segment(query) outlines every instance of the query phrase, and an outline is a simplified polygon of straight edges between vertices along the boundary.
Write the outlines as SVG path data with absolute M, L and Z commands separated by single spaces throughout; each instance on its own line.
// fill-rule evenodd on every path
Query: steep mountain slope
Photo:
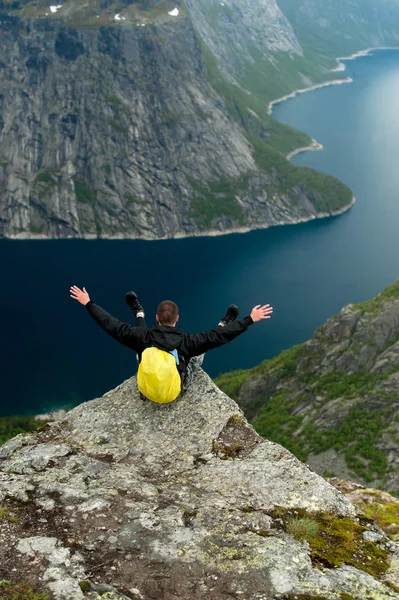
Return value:
M 274 122 L 267 114 L 266 100 L 243 85 L 247 70 L 242 70 L 254 53 L 266 58 L 274 73 L 283 76 L 271 56 L 283 54 L 301 59 L 301 50 L 291 28 L 273 0 L 263 0 L 262 9 L 252 15 L 253 2 L 225 4 L 227 18 L 209 19 L 220 3 L 176 3 L 165 0 L 144 3 L 66 0 L 60 8 L 50 7 L 44 2 L 20 0 L 0 4 L 0 69 L 0 236 L 105 237 L 118 236 L 160 238 L 294 222 L 340 211 L 351 204 L 351 192 L 334 179 L 290 165 L 284 157 L 291 149 L 309 142 L 308 137 Z M 226 41 L 234 43 L 230 52 L 220 40 L 229 29 Z M 267 43 L 260 33 L 264 28 L 271 33 Z M 278 91 L 270 85 L 269 100 Z
M 275 358 L 249 370 L 233 372 L 219 377 L 216 383 L 241 405 L 259 433 L 284 445 L 322 474 L 336 475 L 362 482 L 370 482 L 374 485 L 395 493 L 399 493 L 399 281 L 386 289 L 373 300 L 359 305 L 349 305 L 319 329 L 310 341 L 286 351 Z
M 280 446 L 260 438 L 246 422 L 236 404 L 226 396 L 200 371 L 186 395 L 167 406 L 141 400 L 133 377 L 100 398 L 78 406 L 59 421 L 38 432 L 15 437 L 0 448 L 0 596 L 22 597 L 15 591 L 24 586 L 47 594 L 40 600 L 204 600 L 365 600 L 398 600 L 398 546 L 342 494 Z
M 338 56 L 346 56 L 363 49 L 381 46 L 397 46 L 399 42 L 399 3 L 395 0 L 277 0 L 279 6 L 291 24 L 305 54 L 309 54 L 321 64 L 331 65 L 331 60 Z

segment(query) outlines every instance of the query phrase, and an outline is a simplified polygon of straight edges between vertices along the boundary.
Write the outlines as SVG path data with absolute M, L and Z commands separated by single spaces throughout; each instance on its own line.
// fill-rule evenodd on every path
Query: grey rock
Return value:
M 326 512 L 355 519 L 358 511 L 344 495 L 302 463 L 283 447 L 261 438 L 247 422 L 237 405 L 217 388 L 205 373 L 199 372 L 189 390 L 175 402 L 167 406 L 159 406 L 140 398 L 134 377 L 103 396 L 73 409 L 61 423 L 35 434 L 35 444 L 30 435 L 20 438 L 16 452 L 11 443 L 0 464 L 0 470 L 18 453 L 23 456 L 25 439 L 32 461 L 50 454 L 56 459 L 22 474 L 1 471 L 0 497 L 21 512 L 29 531 L 16 524 L 0 522 L 0 552 L 5 551 L 44 590 L 50 591 L 57 600 L 84 598 L 78 582 L 89 581 L 86 597 L 95 600 L 126 599 L 127 590 L 135 597 L 144 599 L 158 594 L 161 580 L 163 597 L 167 600 L 177 594 L 186 600 L 198 598 L 198 593 L 217 600 L 242 597 L 246 600 L 279 599 L 285 594 L 319 595 L 334 600 L 343 592 L 375 600 L 399 598 L 384 582 L 353 568 L 324 569 L 313 566 L 308 543 L 297 540 L 284 531 L 275 510 L 305 510 L 309 513 Z M 394 561 L 390 567 L 393 578 L 396 574 Z M 390 554 L 396 560 L 396 544 Z M 28 489 L 30 502 L 23 502 Z
M 33 450 L 29 446 L 13 452 L 11 458 L 3 463 L 3 469 L 8 472 L 21 474 L 24 473 L 31 473 L 35 471 L 40 471 L 45 469 L 50 461 L 56 463 L 58 458 L 66 456 L 72 452 L 70 447 L 64 444 L 42 444 Z
M 385 539 L 385 537 L 382 532 L 370 531 L 366 531 L 364 532 L 363 533 L 363 538 L 367 541 L 373 542 L 377 542 L 381 541 Z
M 123 2 L 124 21 L 115 21 L 108 4 L 100 7 L 92 0 L 82 4 L 66 0 L 56 15 L 28 0 L 21 0 L 24 9 L 8 3 L 1 9 L 6 13 L 0 24 L 2 77 L 0 93 L 3 98 L 0 113 L 1 154 L 0 159 L 0 236 L 16 238 L 135 238 L 154 239 L 240 231 L 286 223 L 294 223 L 335 214 L 320 189 L 307 188 L 302 181 L 288 189 L 282 186 L 276 169 L 261 167 L 242 121 L 213 81 L 212 62 L 227 82 L 250 97 L 241 80 L 256 51 L 280 80 L 281 65 L 276 57 L 282 52 L 295 61 L 301 58 L 302 50 L 291 25 L 274 0 L 229 0 L 224 8 L 218 0 L 186 3 L 177 19 L 169 17 L 161 2 Z M 268 139 L 276 126 L 266 114 L 262 119 L 250 107 L 244 108 L 256 137 Z M 291 82 L 300 84 L 303 61 L 290 74 Z M 348 209 L 351 197 L 349 193 L 341 208 Z M 220 11 L 220 20 L 211 16 Z M 211 200 L 214 210 L 206 209 Z

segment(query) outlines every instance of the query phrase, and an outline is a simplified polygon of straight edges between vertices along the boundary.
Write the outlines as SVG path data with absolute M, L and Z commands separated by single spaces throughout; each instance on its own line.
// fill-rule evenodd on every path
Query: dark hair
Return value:
M 178 306 L 173 302 L 168 300 L 160 303 L 157 310 L 158 319 L 160 324 L 166 326 L 170 326 L 175 324 L 178 314 Z

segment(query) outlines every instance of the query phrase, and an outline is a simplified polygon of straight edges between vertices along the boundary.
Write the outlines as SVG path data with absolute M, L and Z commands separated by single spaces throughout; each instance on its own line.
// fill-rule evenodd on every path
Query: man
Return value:
M 191 382 L 195 371 L 201 366 L 206 352 L 228 343 L 246 331 L 252 324 L 271 317 L 273 309 L 270 305 L 258 305 L 253 308 L 250 315 L 240 320 L 236 320 L 239 312 L 235 305 L 230 305 L 217 327 L 208 332 L 197 334 L 186 334 L 183 330 L 176 328 L 179 317 L 177 305 L 171 301 L 163 301 L 158 307 L 156 316 L 157 324 L 150 329 L 146 326 L 144 311 L 135 293 L 130 291 L 126 296 L 126 301 L 136 317 L 136 327 L 121 321 L 112 316 L 99 306 L 92 302 L 86 289 L 82 290 L 73 285 L 70 289 L 70 296 L 86 307 L 91 317 L 110 335 L 119 342 L 137 352 L 139 363 L 144 350 L 154 347 L 174 355 L 182 383 L 182 389 L 186 389 Z

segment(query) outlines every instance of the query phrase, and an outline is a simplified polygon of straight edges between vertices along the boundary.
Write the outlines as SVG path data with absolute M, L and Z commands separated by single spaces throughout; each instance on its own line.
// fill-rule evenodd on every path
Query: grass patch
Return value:
M 57 176 L 60 172 L 57 170 L 46 170 L 37 174 L 35 178 L 35 183 L 41 183 L 47 185 L 45 186 L 53 187 L 58 184 L 57 183 Z
M 12 523 L 17 523 L 19 520 L 17 516 L 13 513 L 9 506 L 0 504 L 0 522 L 2 521 L 6 521 Z
M 9 439 L 10 439 L 21 433 L 31 432 L 36 430 L 43 425 L 43 421 L 38 421 L 32 416 L 12 416 L 10 417 L 0 417 L 0 445 L 5 443 Z
M 302 439 L 298 439 L 293 435 L 299 428 L 303 421 L 303 417 L 299 415 L 293 415 L 287 403 L 287 398 L 285 393 L 280 393 L 271 398 L 267 401 L 266 405 L 262 407 L 257 416 L 251 423 L 260 435 L 282 445 L 295 454 L 301 461 L 306 461 L 308 453 L 306 446 Z
M 196 193 L 196 197 L 192 201 L 189 216 L 195 219 L 197 223 L 207 229 L 211 227 L 213 220 L 222 217 L 230 217 L 239 225 L 243 226 L 246 222 L 242 207 L 237 198 L 238 194 L 248 193 L 249 188 L 248 177 L 244 177 L 239 180 L 225 180 L 208 183 L 206 188 L 202 186 L 194 180 L 188 180 Z
M 356 504 L 367 517 L 372 519 L 377 523 L 379 527 L 389 535 L 399 534 L 399 502 L 385 502 L 377 497 L 374 503 L 362 503 Z
M 323 395 L 329 400 L 341 397 L 349 399 L 359 396 L 364 396 L 373 391 L 378 382 L 386 378 L 387 374 L 371 374 L 367 372 L 359 371 L 350 375 L 346 373 L 331 372 L 319 378 L 315 374 L 313 377 L 317 381 L 312 390 L 315 395 Z
M 381 303 L 388 302 L 399 299 L 399 279 L 395 283 L 387 287 L 380 293 L 374 298 L 368 301 L 355 305 L 357 309 L 358 308 L 365 312 L 373 315 L 377 314 L 381 307 Z
M 306 540 L 316 538 L 320 533 L 320 525 L 315 519 L 308 517 L 295 517 L 297 518 L 292 518 L 287 521 L 286 528 L 287 533 L 298 539 Z
M 31 223 L 30 226 L 30 232 L 34 234 L 40 234 L 44 232 L 45 228 L 45 224 L 43 223 L 40 225 L 35 225 Z
M 139 202 L 136 197 L 129 193 L 125 193 L 127 194 L 124 194 L 124 199 L 129 203 L 134 204 L 139 203 Z
M 0 600 L 50 600 L 50 595 L 36 591 L 26 582 L 14 583 L 10 581 L 0 581 Z
M 389 566 L 388 556 L 389 552 L 380 548 L 377 544 L 363 540 L 363 532 L 368 531 L 367 525 L 368 520 L 359 519 L 359 523 L 348 517 L 338 516 L 332 513 L 321 513 L 310 514 L 303 510 L 293 510 L 278 509 L 270 514 L 280 522 L 282 522 L 282 528 L 299 540 L 305 540 L 309 543 L 311 560 L 313 565 L 319 567 L 335 568 L 344 564 L 350 565 L 367 573 L 378 579 L 382 578 Z M 302 526 L 292 525 L 294 521 L 298 522 L 305 521 L 306 525 Z
M 90 189 L 85 181 L 78 179 L 74 179 L 74 184 L 75 194 L 76 198 L 79 203 L 86 204 L 94 202 L 96 198 L 96 193 Z
M 241 388 L 246 381 L 248 377 L 251 373 L 251 370 L 237 370 L 229 373 L 221 374 L 215 379 L 215 384 L 226 394 L 232 399 L 237 400 Z

